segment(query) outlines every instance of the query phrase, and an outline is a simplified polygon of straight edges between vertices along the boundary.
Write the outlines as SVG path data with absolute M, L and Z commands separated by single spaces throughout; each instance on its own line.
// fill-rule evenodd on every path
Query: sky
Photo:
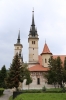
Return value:
M 21 44 L 22 42 L 23 47 L 22 51 L 23 57 L 24 62 L 28 62 L 28 45 L 29 47 L 28 40 L 28 36 L 30 28 L 32 21 L 32 11 L 34 7 L 34 13 L 35 25 L 36 25 L 39 37 L 39 54 L 42 52 L 45 42 L 45 40 L 51 52 L 55 55 L 66 55 L 66 0 L 0 0 L 0 69 L 4 64 L 8 70 L 9 66 L 10 68 L 10 63 L 12 63 L 12 61 L 14 54 L 14 45 L 17 41 L 18 33 L 20 29 Z

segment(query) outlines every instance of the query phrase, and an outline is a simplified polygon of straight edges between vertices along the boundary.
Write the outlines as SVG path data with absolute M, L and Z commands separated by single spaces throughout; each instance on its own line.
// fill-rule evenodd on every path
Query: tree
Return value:
M 29 88 L 29 84 L 32 83 L 32 79 L 31 79 L 29 70 L 27 68 L 26 71 L 27 72 L 26 75 L 26 85 L 28 85 L 28 90 Z
M 10 88 L 14 88 L 15 86 L 16 90 L 18 90 L 19 84 L 20 80 L 21 82 L 20 75 L 20 71 L 21 67 L 20 62 L 18 55 L 19 54 L 16 54 L 10 67 L 8 77 L 6 79 L 6 83 L 9 89 Z
M 63 85 L 66 81 L 66 56 L 64 60 L 63 72 Z
M 66 71 L 66 58 L 65 56 L 64 63 L 64 68 Z
M 22 65 L 21 65 L 18 54 L 16 54 L 10 67 L 8 77 L 6 79 L 6 83 L 9 89 L 10 88 L 14 88 L 15 87 L 17 91 L 18 89 L 18 88 L 20 85 L 21 83 L 21 86 L 25 78 L 26 80 L 27 78 L 27 73 L 29 72 L 27 68 L 28 65 L 23 63 Z M 29 77 L 30 79 L 30 75 L 29 73 Z M 23 86 L 22 87 L 23 89 Z
M 7 76 L 7 71 L 5 65 L 3 65 L 2 69 L 1 67 L 0 76 L 0 87 L 5 88 L 6 88 L 5 79 Z
M 26 79 L 26 86 L 27 84 L 29 89 L 29 85 L 32 81 L 32 80 L 30 76 L 30 73 L 28 69 L 28 64 L 27 63 L 23 63 L 22 66 L 20 73 L 21 77 L 21 80 L 22 84 L 23 84 L 24 79 Z M 23 89 L 23 85 L 22 86 L 22 90 Z
M 57 76 L 57 81 L 60 86 L 62 87 L 63 75 L 63 71 L 62 62 L 60 58 L 61 57 L 57 57 L 56 62 L 56 72 L 57 74 L 56 78 Z
M 47 79 L 48 80 L 48 84 L 54 84 L 55 88 L 56 87 L 57 79 L 56 75 L 57 77 L 56 72 L 56 59 L 52 59 L 54 58 L 52 56 L 49 60 L 49 64 L 48 65 L 49 69 L 47 73 L 44 74 L 44 75 Z
M 60 87 L 62 87 L 63 77 L 65 77 L 63 76 L 63 67 L 62 67 L 62 61 L 61 60 L 60 57 L 57 57 L 56 59 L 53 59 L 53 57 L 52 57 L 49 59 L 49 64 L 48 67 L 49 67 L 49 71 L 48 71 L 47 75 L 44 76 L 47 78 L 49 84 L 54 84 L 54 86 L 56 86 L 56 84 L 58 84 L 58 88 L 60 84 Z M 64 74 L 64 75 L 66 75 Z M 65 72 L 64 72 L 65 73 Z

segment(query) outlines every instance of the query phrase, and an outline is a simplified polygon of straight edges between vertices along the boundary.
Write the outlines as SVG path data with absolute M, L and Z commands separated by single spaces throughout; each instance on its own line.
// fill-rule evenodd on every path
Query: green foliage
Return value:
M 64 68 L 66 71 L 66 58 L 65 56 L 64 63 Z
M 62 62 L 60 58 L 61 57 L 58 57 L 55 59 L 54 60 L 52 56 L 49 60 L 49 65 L 48 65 L 50 69 L 49 70 L 47 74 L 45 76 L 47 79 L 49 84 L 54 84 L 55 88 L 57 83 L 59 87 L 59 84 L 61 88 L 63 84 L 61 83 L 64 82 L 62 83 L 66 82 L 66 72 L 65 68 L 62 67 Z M 64 63 L 66 64 L 66 62 Z M 65 59 L 66 61 L 66 58 Z M 65 65 L 65 66 L 66 66 L 66 65 Z
M 19 59 L 18 54 L 16 54 L 10 67 L 8 77 L 6 79 L 6 86 L 7 84 L 8 88 L 12 88 L 16 87 L 17 91 L 18 90 L 19 84 L 21 81 L 23 84 L 23 80 L 26 79 L 27 79 L 27 84 L 30 84 L 31 82 L 30 78 L 31 80 L 30 75 L 30 73 L 27 68 L 28 65 L 23 63 L 22 66 Z
M 32 79 L 31 79 L 29 70 L 27 68 L 26 73 L 27 71 L 26 76 L 26 80 L 27 78 L 26 83 L 26 85 L 30 85 L 28 84 L 32 83 Z
M 14 100 L 66 100 L 66 94 L 64 93 L 58 93 L 60 94 L 56 93 L 25 93 L 27 94 L 22 94 L 16 97 Z
M 16 54 L 10 67 L 8 77 L 6 79 L 6 86 L 7 84 L 8 88 L 12 88 L 16 87 L 16 90 L 18 88 L 20 80 L 20 71 L 21 67 L 20 62 L 18 56 L 18 54 Z
M 56 75 L 57 77 L 56 70 L 56 60 L 55 58 L 54 60 L 52 56 L 49 60 L 49 65 L 48 65 L 50 69 L 51 70 L 47 71 L 49 72 L 44 75 L 47 79 L 48 80 L 48 84 L 54 84 L 54 86 L 57 82 L 57 78 Z
M 0 87 L 2 88 L 6 88 L 5 79 L 7 76 L 7 71 L 5 65 L 3 65 L 2 69 L 1 67 L 0 76 Z
M 4 88 L 0 88 L 0 96 L 3 95 Z
M 13 96 L 11 96 L 10 95 L 9 100 L 13 100 Z
M 44 86 L 42 89 L 43 93 L 44 92 L 46 91 L 46 87 Z

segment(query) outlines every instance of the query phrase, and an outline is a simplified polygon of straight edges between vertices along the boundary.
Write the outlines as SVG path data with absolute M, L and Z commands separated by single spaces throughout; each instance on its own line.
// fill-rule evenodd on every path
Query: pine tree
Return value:
M 18 90 L 19 84 L 20 80 L 21 82 L 20 77 L 20 71 L 21 67 L 20 62 L 18 55 L 19 54 L 16 54 L 10 67 L 8 77 L 6 79 L 6 83 L 9 89 L 10 88 L 14 88 L 15 86 L 16 90 Z
M 5 65 L 3 65 L 2 69 L 1 67 L 0 76 L 0 87 L 5 88 L 6 88 L 5 81 L 6 76 L 7 78 L 7 71 Z

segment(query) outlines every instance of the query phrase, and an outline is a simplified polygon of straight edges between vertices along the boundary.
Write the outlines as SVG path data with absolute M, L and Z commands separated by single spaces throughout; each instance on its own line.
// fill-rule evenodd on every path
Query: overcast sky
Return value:
M 21 43 L 23 44 L 23 52 L 22 50 L 24 62 L 27 61 L 28 61 L 28 36 L 30 28 L 30 27 L 32 20 L 32 11 L 34 6 L 34 10 L 35 24 L 36 25 L 39 36 L 39 55 L 42 51 L 44 46 L 45 40 L 46 38 L 46 42 L 51 52 L 55 55 L 66 55 L 66 0 L 0 0 L 0 69 L 5 63 L 7 70 L 10 66 L 10 63 L 12 63 L 12 61 L 14 54 L 14 44 L 17 42 L 18 32 L 20 28 Z

